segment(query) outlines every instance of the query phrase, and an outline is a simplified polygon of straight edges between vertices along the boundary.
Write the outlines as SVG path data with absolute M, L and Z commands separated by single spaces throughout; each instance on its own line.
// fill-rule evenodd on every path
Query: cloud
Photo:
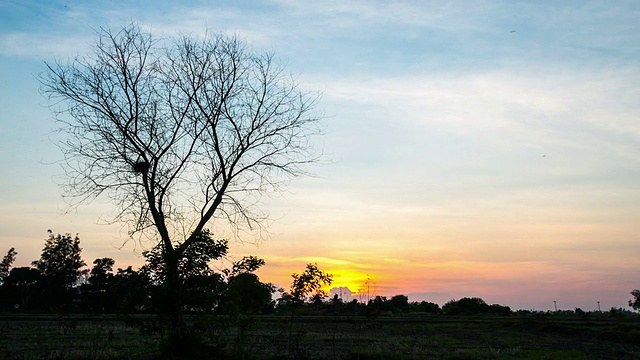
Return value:
M 0 54 L 7 56 L 14 56 L 28 58 L 33 58 L 42 60 L 59 58 L 72 57 L 78 54 L 80 49 L 86 49 L 91 37 L 73 37 L 67 38 L 52 34 L 47 35 L 43 34 L 36 36 L 30 33 L 5 33 L 0 35 Z
M 347 2 L 335 0 L 311 3 L 303 3 L 292 0 L 281 0 L 276 2 L 283 8 L 299 16 L 309 17 L 320 23 L 331 25 L 333 29 L 342 29 L 354 27 L 361 27 L 364 23 L 368 26 L 409 26 L 424 27 L 453 30 L 458 31 L 476 28 L 474 21 L 487 11 L 488 4 L 478 4 L 465 2 L 463 7 L 458 2 L 438 3 L 430 3 L 411 1 L 396 2 L 378 1 L 351 1 Z

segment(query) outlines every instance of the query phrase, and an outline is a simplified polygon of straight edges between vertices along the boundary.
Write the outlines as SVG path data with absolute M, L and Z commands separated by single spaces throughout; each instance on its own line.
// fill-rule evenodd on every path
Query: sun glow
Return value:
M 367 280 L 369 276 L 356 270 L 344 269 L 327 269 L 327 272 L 333 275 L 333 281 L 330 287 L 345 287 L 355 293 L 362 287 L 363 283 Z
M 331 297 L 334 294 L 338 294 L 341 298 L 349 300 L 354 299 L 365 302 L 377 295 L 379 291 L 377 284 L 373 276 L 356 270 L 344 269 L 327 270 L 333 275 L 333 282 L 329 289 L 324 290 L 331 290 Z

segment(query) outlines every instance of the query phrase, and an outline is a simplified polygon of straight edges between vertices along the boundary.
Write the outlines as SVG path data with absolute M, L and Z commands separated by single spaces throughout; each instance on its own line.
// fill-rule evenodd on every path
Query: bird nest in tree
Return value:
M 137 161 L 133 166 L 134 172 L 139 173 L 146 173 L 149 167 L 149 163 L 145 161 Z

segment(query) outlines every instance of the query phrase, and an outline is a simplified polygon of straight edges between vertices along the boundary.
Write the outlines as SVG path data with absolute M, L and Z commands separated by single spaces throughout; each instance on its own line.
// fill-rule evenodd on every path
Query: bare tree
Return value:
M 184 36 L 171 39 L 159 39 L 134 24 L 116 31 L 101 29 L 93 54 L 86 56 L 79 56 L 69 63 L 59 62 L 47 65 L 48 71 L 41 75 L 42 91 L 48 95 L 66 138 L 61 144 L 64 155 L 65 180 L 61 187 L 73 206 L 90 201 L 103 194 L 114 202 L 117 211 L 113 221 L 127 223 L 131 235 L 142 234 L 161 243 L 167 270 L 168 301 L 176 304 L 173 308 L 178 322 L 180 317 L 180 294 L 177 264 L 184 251 L 193 244 L 214 219 L 223 219 L 232 225 L 259 226 L 261 218 L 255 210 L 260 195 L 278 189 L 288 177 L 305 173 L 304 165 L 317 159 L 309 142 L 311 136 L 317 133 L 320 116 L 313 111 L 319 95 L 303 91 L 271 53 L 255 52 L 239 38 L 209 34 L 203 41 Z

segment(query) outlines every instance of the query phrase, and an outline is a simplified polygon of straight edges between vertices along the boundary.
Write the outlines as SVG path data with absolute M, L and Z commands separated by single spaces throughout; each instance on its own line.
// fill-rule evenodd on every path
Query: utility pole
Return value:
M 554 302 L 554 306 L 556 313 L 558 311 L 557 306 L 557 305 L 556 301 L 552 301 Z

